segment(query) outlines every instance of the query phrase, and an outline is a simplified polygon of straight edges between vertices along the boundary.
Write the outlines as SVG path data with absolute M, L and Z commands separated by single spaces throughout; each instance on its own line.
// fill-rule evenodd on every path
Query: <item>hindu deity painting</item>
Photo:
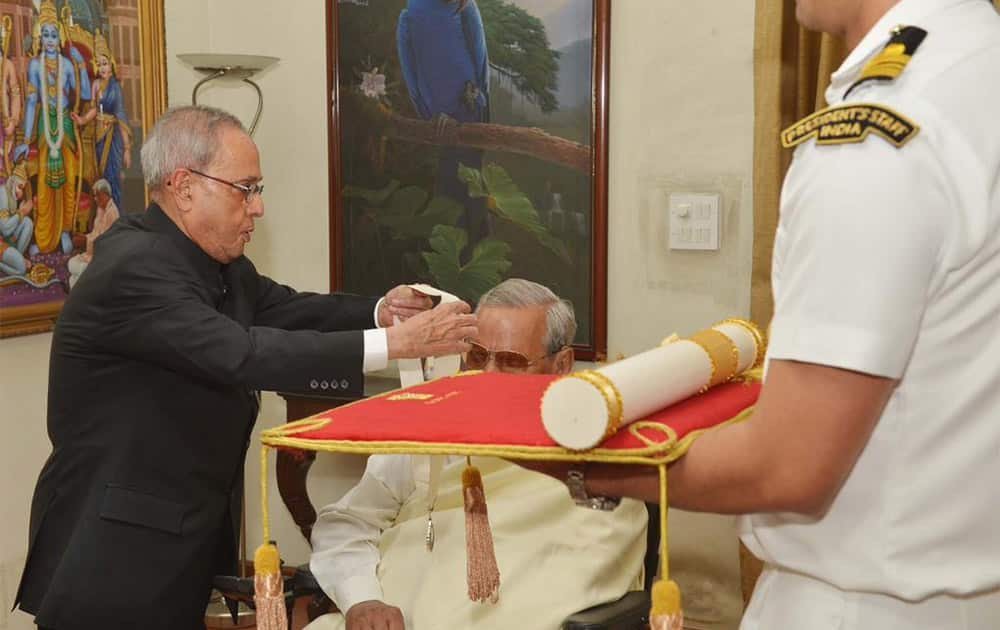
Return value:
M 162 4 L 129 0 L 0 0 L 0 191 L 0 336 L 48 330 L 68 292 L 93 258 L 93 241 L 122 214 L 144 211 L 146 196 L 137 156 L 145 126 L 150 123 L 150 90 L 145 88 L 142 48 L 151 42 L 142 40 L 151 18 L 140 14 L 153 10 L 162 14 Z

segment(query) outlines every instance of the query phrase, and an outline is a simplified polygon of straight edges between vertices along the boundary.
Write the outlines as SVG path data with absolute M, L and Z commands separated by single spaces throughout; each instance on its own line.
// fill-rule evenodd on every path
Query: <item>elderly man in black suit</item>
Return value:
M 201 629 L 213 573 L 232 572 L 245 454 L 258 410 L 258 390 L 312 391 L 323 383 L 347 386 L 364 371 L 382 368 L 389 359 L 454 354 L 469 349 L 464 339 L 476 336 L 476 320 L 464 302 L 431 307 L 430 300 L 406 287 L 395 287 L 383 299 L 300 293 L 260 275 L 243 253 L 264 210 L 258 150 L 238 120 L 223 111 L 197 106 L 172 109 L 159 120 L 142 149 L 143 168 L 153 203 L 143 215 L 121 219 L 96 242 L 94 262 L 69 296 L 56 327 L 51 352 L 47 427 L 54 448 L 40 475 L 32 502 L 28 558 L 17 597 L 22 609 L 35 615 L 38 626 L 60 630 L 132 627 L 177 630 Z

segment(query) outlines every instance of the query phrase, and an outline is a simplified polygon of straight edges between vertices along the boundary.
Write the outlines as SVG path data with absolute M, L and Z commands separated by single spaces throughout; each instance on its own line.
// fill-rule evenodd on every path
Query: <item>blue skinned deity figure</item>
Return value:
M 92 87 L 93 99 L 91 108 L 80 117 L 75 113 L 71 114 L 80 128 L 96 119 L 97 125 L 95 145 L 98 177 L 104 179 L 110 184 L 113 202 L 122 209 L 122 185 L 125 171 L 131 164 L 132 133 L 126 111 L 122 88 L 117 77 L 117 64 L 106 39 L 99 30 L 95 34 L 94 61 L 95 79 Z
M 74 106 L 71 96 L 81 100 L 89 100 L 91 96 L 90 82 L 81 53 L 74 47 L 68 48 L 72 60 L 59 52 L 67 37 L 52 0 L 42 0 L 34 30 L 33 55 L 28 64 L 24 124 L 24 143 L 15 147 L 13 159 L 15 163 L 29 155 L 29 144 L 34 143 L 38 151 L 38 175 L 36 217 L 34 228 L 35 244 L 31 247 L 44 255 L 58 249 L 67 254 L 73 250 L 70 232 L 74 220 L 81 181 L 79 150 L 81 145 L 70 114 Z
M 417 113 L 422 119 L 439 121 L 439 131 L 449 119 L 459 122 L 489 122 L 489 64 L 483 22 L 475 0 L 409 0 L 398 18 L 397 43 L 402 74 Z M 490 232 L 488 210 L 484 199 L 469 198 L 467 186 L 458 177 L 458 164 L 477 169 L 482 169 L 483 154 L 481 150 L 458 147 L 441 147 L 435 193 L 454 199 L 466 209 L 457 226 L 466 230 L 469 237 L 469 250 Z

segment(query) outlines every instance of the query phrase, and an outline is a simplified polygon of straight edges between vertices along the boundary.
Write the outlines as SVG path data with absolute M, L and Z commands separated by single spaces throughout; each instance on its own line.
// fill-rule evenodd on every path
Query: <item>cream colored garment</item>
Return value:
M 645 548 L 646 512 L 642 503 L 626 500 L 611 513 L 576 507 L 562 483 L 494 458 L 473 458 L 483 476 L 501 579 L 500 600 L 496 605 L 474 603 L 467 598 L 465 536 L 461 478 L 464 462 L 453 463 L 443 470 L 434 516 L 436 540 L 433 552 L 427 552 L 424 542 L 426 523 L 426 483 L 418 480 L 416 491 L 401 509 L 396 525 L 386 530 L 380 540 L 381 561 L 377 571 L 386 602 L 402 609 L 408 630 L 433 630 L 465 628 L 507 630 L 518 626 L 535 630 L 557 630 L 566 617 L 586 607 L 613 600 L 641 585 L 641 566 Z M 310 630 L 343 628 L 343 617 L 338 614 L 324 616 L 309 625 Z

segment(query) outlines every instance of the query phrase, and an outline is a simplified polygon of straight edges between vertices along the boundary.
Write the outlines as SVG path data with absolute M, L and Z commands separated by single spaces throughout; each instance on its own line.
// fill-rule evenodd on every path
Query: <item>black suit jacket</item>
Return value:
M 142 216 L 123 218 L 97 241 L 94 259 L 68 298 L 56 327 L 51 348 L 47 428 L 54 448 L 41 473 L 32 501 L 29 552 L 17 598 L 23 610 L 35 614 L 37 624 L 62 630 L 127 627 L 173 630 L 201 628 L 213 573 L 232 573 L 244 459 L 258 407 L 257 390 L 314 391 L 322 381 L 349 384 L 361 378 L 364 328 L 373 328 L 376 300 L 354 296 L 298 293 L 259 274 L 245 256 L 224 267 L 210 258 L 155 205 Z

